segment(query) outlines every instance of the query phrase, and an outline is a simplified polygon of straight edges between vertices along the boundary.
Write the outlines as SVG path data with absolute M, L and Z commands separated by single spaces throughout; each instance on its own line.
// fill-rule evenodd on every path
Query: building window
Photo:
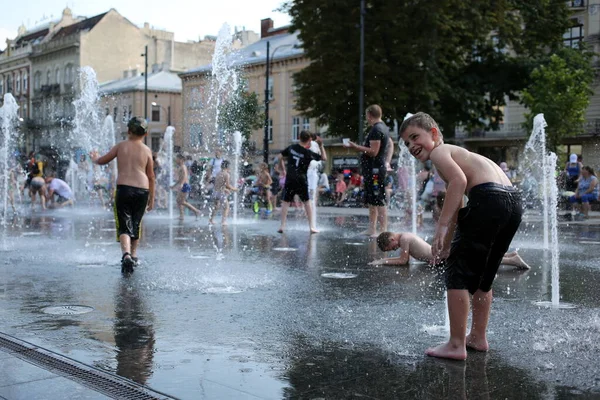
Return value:
M 129 105 L 128 108 L 128 119 L 131 119 L 132 117 L 132 105 Z
M 123 115 L 122 119 L 123 123 L 127 123 L 128 122 L 127 117 L 127 107 L 125 106 L 123 106 Z
M 20 94 L 21 88 L 21 78 L 20 73 L 18 73 L 16 74 L 15 83 L 15 92 L 18 94 Z
M 304 117 L 303 120 L 303 130 L 310 131 L 310 118 Z
M 41 72 L 37 71 L 34 76 L 34 88 L 35 90 L 39 90 L 41 87 Z
M 202 98 L 204 90 L 205 89 L 201 88 L 195 87 L 190 90 L 189 101 L 189 109 L 203 109 Z
M 69 64 L 65 67 L 65 71 L 64 75 L 65 77 L 64 82 L 65 84 L 69 84 L 72 83 L 74 78 L 73 73 L 73 66 L 70 64 Z
M 113 109 L 113 121 L 117 122 L 117 117 L 118 109 L 119 108 L 115 107 Z
M 297 141 L 299 140 L 300 128 L 300 118 L 298 117 L 293 117 L 292 120 L 292 141 Z
M 269 76 L 268 79 L 268 84 L 269 100 L 273 100 L 274 98 L 274 85 L 273 78 Z
M 24 118 L 28 118 L 28 107 L 27 102 L 24 102 L 22 106 L 22 111 L 23 109 L 22 116 Z
M 152 122 L 159 122 L 160 120 L 160 106 L 158 105 L 154 106 L 153 104 L 152 109 L 152 113 L 151 118 Z
M 49 69 L 46 74 L 46 85 L 50 85 L 51 83 L 51 72 Z
M 1 75 L 0 77 L 0 95 L 3 95 L 4 93 L 4 79 Z
M 584 38 L 584 32 L 582 23 L 577 25 L 573 26 L 566 31 L 563 35 L 563 40 L 565 47 L 578 48 L 580 45 Z
M 268 138 L 269 142 L 272 142 L 273 140 L 273 120 L 271 119 L 269 119 L 268 124 Z
M 199 124 L 191 124 L 190 127 L 190 145 L 197 148 L 202 146 L 203 144 L 202 130 L 202 126 Z
M 55 71 L 55 82 L 56 84 L 60 84 L 61 83 L 60 74 L 60 70 L 58 67 Z
M 22 87 L 23 93 L 27 93 L 28 89 L 28 76 L 27 72 L 24 72 L 23 77 L 23 82 Z
M 6 92 L 8 93 L 12 93 L 13 90 L 12 85 L 12 77 L 11 75 L 7 75 L 6 84 Z

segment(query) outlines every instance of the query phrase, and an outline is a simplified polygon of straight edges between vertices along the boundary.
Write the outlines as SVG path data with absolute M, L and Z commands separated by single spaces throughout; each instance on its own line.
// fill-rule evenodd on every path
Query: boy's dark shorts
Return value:
M 121 234 L 128 234 L 134 241 L 141 237 L 141 221 L 147 207 L 149 195 L 149 190 L 125 185 L 117 185 L 115 197 L 114 207 L 117 235 L 117 242 Z
M 467 206 L 459 210 L 456 231 L 451 246 L 450 254 L 445 263 L 444 275 L 447 289 L 458 289 L 467 290 L 472 294 L 479 290 L 486 292 L 490 290 L 503 257 L 508 249 L 521 221 L 523 212 L 520 193 L 513 187 L 490 183 L 485 183 L 472 188 L 469 193 L 469 201 Z
M 378 186 L 376 191 L 375 186 L 373 173 L 364 175 L 365 203 L 370 206 L 385 206 L 386 204 L 385 186 L 386 174 L 386 169 L 383 167 L 379 169 L 378 173 L 377 186 Z
M 306 180 L 286 180 L 282 196 L 282 201 L 287 202 L 294 202 L 294 196 L 297 195 L 303 203 L 309 201 L 308 185 Z

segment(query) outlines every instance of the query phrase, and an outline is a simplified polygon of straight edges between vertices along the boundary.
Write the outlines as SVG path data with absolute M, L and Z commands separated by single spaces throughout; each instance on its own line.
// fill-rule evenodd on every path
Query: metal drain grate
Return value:
M 23 360 L 39 366 L 115 399 L 134 400 L 150 400 L 175 399 L 175 398 L 150 389 L 127 379 L 106 372 L 87 365 L 13 337 L 0 332 L 0 350 L 14 352 L 13 355 Z

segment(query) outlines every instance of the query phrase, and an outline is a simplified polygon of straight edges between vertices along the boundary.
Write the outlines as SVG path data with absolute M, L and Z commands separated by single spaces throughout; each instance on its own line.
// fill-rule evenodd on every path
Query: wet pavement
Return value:
M 115 374 L 174 397 L 186 399 L 480 399 L 530 398 L 535 399 L 600 398 L 600 253 L 600 226 L 593 224 L 560 224 L 561 301 L 577 306 L 573 309 L 541 308 L 534 302 L 551 299 L 550 253 L 542 249 L 540 221 L 532 216 L 524 223 L 513 244 L 532 268 L 529 272 L 502 267 L 494 285 L 495 297 L 489 329 L 490 353 L 470 353 L 466 362 L 443 361 L 425 357 L 422 352 L 429 346 L 444 340 L 444 295 L 436 271 L 421 262 L 395 268 L 370 266 L 366 263 L 382 256 L 374 242 L 358 234 L 366 228 L 365 210 L 341 209 L 320 210 L 318 235 L 309 235 L 305 219 L 292 213 L 288 233 L 277 234 L 278 218 L 243 214 L 237 224 L 209 229 L 206 217 L 178 222 L 156 212 L 146 216 L 139 253 L 142 264 L 131 277 L 122 277 L 112 214 L 97 209 L 77 208 L 16 216 L 0 235 L 0 331 L 108 373 Z M 33 368 L 16 362 L 0 350 L 0 398 L 44 398 L 36 395 L 19 397 L 13 389 L 26 381 L 11 382 L 6 371 Z M 41 371 L 32 371 L 26 384 L 47 397 L 57 385 Z M 422 234 L 429 241 L 434 227 L 427 222 Z M 104 398 L 99 394 L 81 392 L 76 398 Z M 395 217 L 391 230 L 408 230 Z

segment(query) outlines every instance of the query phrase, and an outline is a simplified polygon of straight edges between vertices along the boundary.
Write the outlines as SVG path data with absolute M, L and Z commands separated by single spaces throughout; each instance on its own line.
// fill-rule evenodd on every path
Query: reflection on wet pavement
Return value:
M 143 226 L 143 242 L 140 249 L 141 265 L 129 279 L 120 276 L 119 248 L 110 214 L 94 210 L 76 209 L 71 213 L 62 210 L 13 218 L 4 237 L 0 270 L 0 317 L 4 321 L 2 331 L 180 398 L 201 399 L 228 398 L 399 398 L 403 399 L 506 398 L 568 398 L 579 395 L 600 396 L 598 362 L 600 351 L 600 256 L 595 250 L 600 240 L 600 227 L 561 225 L 561 300 L 578 306 L 571 310 L 541 309 L 534 302 L 550 299 L 551 283 L 549 254 L 541 248 L 540 226 L 525 223 L 512 245 L 533 268 L 527 272 L 502 266 L 495 283 L 489 338 L 492 349 L 488 354 L 470 353 L 466 362 L 449 362 L 425 358 L 422 353 L 429 345 L 443 340 L 426 328 L 444 326 L 443 287 L 435 270 L 420 262 L 403 267 L 373 267 L 366 264 L 381 255 L 374 241 L 358 235 L 367 217 L 319 215 L 322 233 L 310 236 L 302 218 L 292 219 L 287 234 L 277 234 L 277 219 L 256 219 L 246 215 L 234 226 L 209 228 L 204 220 L 172 223 L 163 215 L 148 215 Z M 52 315 L 44 312 L 46 306 L 78 310 L 75 306 L 93 307 L 89 313 Z M 433 228 L 425 229 L 423 235 L 429 241 Z M 391 229 L 406 230 L 396 221 Z

